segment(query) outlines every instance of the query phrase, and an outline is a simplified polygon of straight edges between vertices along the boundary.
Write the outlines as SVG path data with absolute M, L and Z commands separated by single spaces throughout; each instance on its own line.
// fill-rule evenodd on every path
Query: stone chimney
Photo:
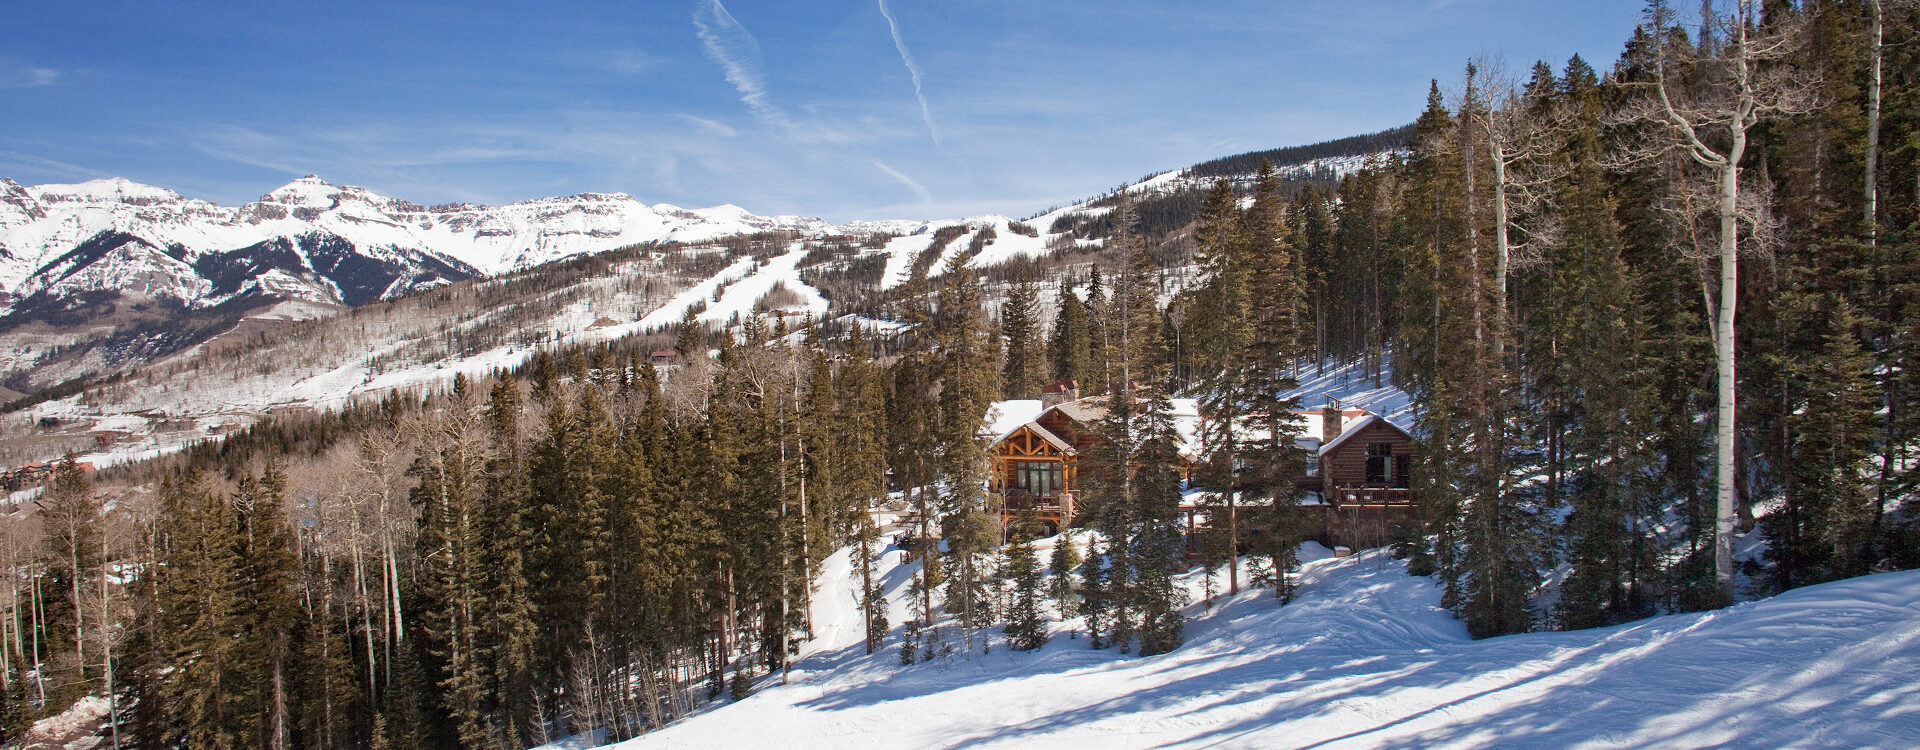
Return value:
M 1050 408 L 1059 404 L 1077 400 L 1078 396 L 1077 381 L 1064 380 L 1055 382 L 1044 389 L 1041 395 L 1042 408 Z
M 1344 431 L 1343 415 L 1337 401 L 1331 400 L 1322 409 L 1323 432 L 1322 439 L 1322 445 L 1332 442 Z

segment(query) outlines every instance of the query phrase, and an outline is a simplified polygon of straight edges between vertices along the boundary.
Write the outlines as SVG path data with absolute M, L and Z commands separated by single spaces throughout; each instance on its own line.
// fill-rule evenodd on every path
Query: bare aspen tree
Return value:
M 1534 102 L 1518 90 L 1515 81 L 1500 60 L 1483 58 L 1477 61 L 1483 106 L 1462 107 L 1462 115 L 1475 120 L 1486 143 L 1491 173 L 1491 203 L 1494 250 L 1493 333 L 1491 344 L 1494 360 L 1503 362 L 1509 323 L 1509 278 L 1513 268 L 1558 241 L 1558 227 L 1551 209 L 1551 186 L 1566 173 L 1562 162 L 1546 158 L 1559 146 L 1555 124 L 1532 111 Z M 1517 229 L 1529 239 L 1516 244 L 1512 236 Z M 1522 225 L 1522 215 L 1532 215 L 1535 220 Z
M 73 618 L 75 667 L 77 679 L 87 680 L 86 659 L 85 602 L 82 586 L 90 567 L 98 562 L 90 559 L 96 550 L 100 523 L 100 503 L 82 469 L 70 453 L 56 468 L 53 482 L 41 499 L 35 502 L 47 534 L 47 542 L 51 555 L 63 564 Z
M 1719 259 L 1718 304 L 1708 297 L 1717 368 L 1715 576 L 1723 598 L 1733 598 L 1733 534 L 1736 522 L 1735 453 L 1736 418 L 1735 321 L 1738 296 L 1738 258 L 1743 223 L 1751 241 L 1764 227 L 1764 203 L 1742 193 L 1741 164 L 1747 154 L 1749 131 L 1768 117 L 1808 112 L 1815 102 L 1813 82 L 1786 69 L 1782 63 L 1802 42 L 1798 23 L 1788 20 L 1760 27 L 1756 0 L 1733 0 L 1730 12 L 1722 12 L 1709 0 L 1702 3 L 1700 31 L 1692 48 L 1674 44 L 1669 33 L 1678 26 L 1666 2 L 1654 0 L 1647 13 L 1654 31 L 1655 79 L 1645 84 L 1645 95 L 1622 111 L 1622 122 L 1652 123 L 1663 137 L 1635 148 L 1635 156 L 1651 160 L 1677 152 L 1711 174 L 1714 193 L 1711 211 L 1719 225 L 1712 252 Z

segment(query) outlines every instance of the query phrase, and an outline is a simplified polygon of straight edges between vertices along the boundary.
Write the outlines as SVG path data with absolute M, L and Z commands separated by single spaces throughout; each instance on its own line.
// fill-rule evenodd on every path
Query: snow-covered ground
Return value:
M 1340 559 L 1309 543 L 1297 601 L 1283 607 L 1262 589 L 1223 599 L 1217 608 L 1188 607 L 1187 644 L 1171 654 L 1143 658 L 1092 650 L 1064 624 L 1038 653 L 1009 652 L 997 638 L 992 652 L 900 667 L 897 631 L 880 653 L 864 654 L 847 551 L 834 555 L 824 570 L 814 612 L 819 638 L 806 647 L 787 686 L 763 678 L 753 695 L 618 746 L 630 750 L 658 747 L 918 748 L 923 747 L 1175 747 L 1920 747 L 1920 571 L 1885 574 L 1812 587 L 1716 612 L 1664 616 L 1609 629 L 1527 634 L 1473 642 L 1439 603 L 1439 588 L 1378 551 Z M 906 616 L 901 600 L 911 569 L 894 549 L 883 555 L 896 624 Z

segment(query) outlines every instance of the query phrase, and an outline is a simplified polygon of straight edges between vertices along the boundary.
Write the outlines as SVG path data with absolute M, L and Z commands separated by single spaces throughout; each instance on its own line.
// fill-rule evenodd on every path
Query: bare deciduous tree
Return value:
M 1696 42 L 1691 47 L 1670 38 L 1678 26 L 1666 1 L 1655 0 L 1646 12 L 1654 33 L 1654 80 L 1641 85 L 1644 95 L 1622 110 L 1619 121 L 1653 124 L 1662 137 L 1637 145 L 1634 156 L 1650 160 L 1678 152 L 1711 175 L 1714 188 L 1711 213 L 1718 220 L 1713 253 L 1719 258 L 1718 305 L 1708 298 L 1717 367 L 1715 575 L 1723 596 L 1731 600 L 1733 571 L 1732 538 L 1735 525 L 1735 419 L 1737 410 L 1734 341 L 1741 226 L 1745 222 L 1749 240 L 1759 239 L 1765 226 L 1763 202 L 1743 197 L 1741 166 L 1747 152 L 1749 131 L 1766 118 L 1808 112 L 1815 103 L 1814 82 L 1783 64 L 1804 39 L 1796 19 L 1785 19 L 1761 27 L 1755 0 L 1734 0 L 1727 12 L 1704 0 Z

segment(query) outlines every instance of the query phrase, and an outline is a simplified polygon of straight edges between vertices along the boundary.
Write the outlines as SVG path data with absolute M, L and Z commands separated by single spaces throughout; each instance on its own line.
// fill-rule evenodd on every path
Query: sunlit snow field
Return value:
M 1379 550 L 1341 559 L 1309 542 L 1297 601 L 1281 607 L 1266 590 L 1246 590 L 1209 612 L 1199 603 L 1188 608 L 1187 644 L 1171 654 L 1144 658 L 1091 650 L 1062 623 L 1044 650 L 1010 653 L 996 631 L 993 651 L 902 667 L 897 626 L 884 651 L 865 655 L 848 550 L 828 560 L 815 600 L 817 639 L 805 647 L 787 686 L 762 677 L 750 698 L 717 707 L 619 747 L 917 748 L 921 747 L 1248 748 L 1476 747 L 1920 747 L 1920 571 L 1878 575 L 1809 588 L 1711 613 L 1666 616 L 1608 629 L 1527 634 L 1474 642 L 1440 604 L 1440 589 Z M 911 571 L 896 548 L 882 555 L 895 625 L 906 620 L 904 596 Z M 1055 540 L 1041 540 L 1042 561 Z

